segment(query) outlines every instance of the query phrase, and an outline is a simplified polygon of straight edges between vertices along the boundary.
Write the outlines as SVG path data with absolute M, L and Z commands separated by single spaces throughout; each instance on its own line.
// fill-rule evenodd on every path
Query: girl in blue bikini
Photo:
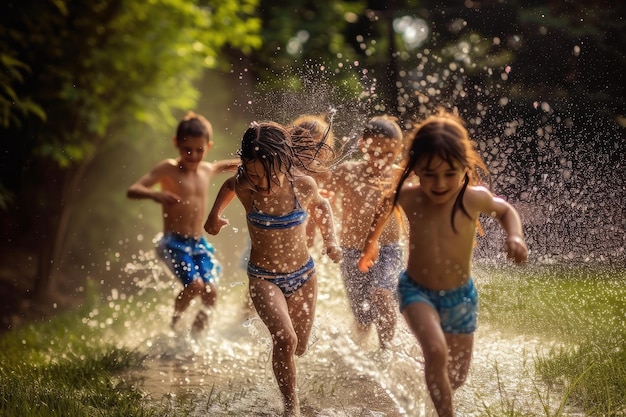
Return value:
M 342 254 L 336 240 L 332 215 L 328 201 L 320 195 L 315 179 L 302 173 L 306 171 L 299 153 L 295 152 L 290 133 L 282 126 L 273 122 L 252 123 L 243 136 L 240 153 L 241 163 L 238 173 L 223 184 L 205 224 L 205 230 L 210 234 L 216 234 L 229 222 L 220 215 L 236 195 L 245 209 L 251 244 L 250 256 L 247 268 L 249 279 L 249 292 L 255 308 L 271 334 L 273 342 L 272 360 L 274 373 L 283 397 L 285 416 L 300 416 L 300 410 L 296 380 L 295 355 L 302 355 L 306 350 L 314 319 L 317 295 L 317 286 L 315 268 L 307 246 L 306 223 L 307 212 L 314 213 L 313 218 L 321 232 L 325 247 L 325 253 L 335 262 L 340 262 Z

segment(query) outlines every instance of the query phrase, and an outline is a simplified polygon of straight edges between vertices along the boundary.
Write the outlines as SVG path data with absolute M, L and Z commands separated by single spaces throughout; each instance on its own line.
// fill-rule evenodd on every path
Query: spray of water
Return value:
M 492 189 L 516 205 L 522 215 L 532 262 L 624 262 L 625 194 L 623 163 L 625 152 L 623 132 L 611 119 L 596 109 L 582 109 L 554 101 L 520 102 L 500 94 L 511 68 L 483 69 L 494 77 L 492 85 L 472 85 L 461 69 L 451 66 L 443 71 L 435 70 L 436 57 L 420 52 L 421 65 L 400 75 L 399 115 L 405 130 L 440 106 L 460 112 L 492 174 Z M 244 270 L 230 274 L 232 281 L 221 283 L 222 293 L 208 333 L 199 338 L 184 330 L 178 334 L 167 329 L 176 285 L 149 253 L 142 253 L 125 269 L 140 291 L 138 297 L 155 294 L 142 312 L 147 317 L 130 317 L 138 322 L 140 330 L 120 342 L 147 352 L 147 367 L 141 374 L 144 390 L 157 402 L 193 393 L 195 400 L 191 415 L 275 415 L 282 408 L 271 368 L 269 334 L 254 312 L 246 308 Z M 323 416 L 426 416 L 432 413 L 422 374 L 421 354 L 412 334 L 401 324 L 390 352 L 378 353 L 374 339 L 364 346 L 352 340 L 352 321 L 337 267 L 318 259 L 320 290 L 316 327 L 308 353 L 297 362 L 304 414 Z M 297 88 L 281 90 L 262 86 L 239 105 L 258 119 L 270 119 L 286 124 L 302 113 L 327 114 L 340 141 L 337 163 L 357 156 L 358 138 L 367 118 L 384 110 L 377 102 L 376 81 L 356 65 L 341 68 L 352 72 L 361 89 L 356 95 L 339 89 L 333 79 L 338 70 L 313 64 L 294 77 Z M 503 335 L 481 327 L 478 332 L 470 380 L 455 394 L 460 414 L 480 416 L 485 407 L 502 400 L 503 389 L 524 411 L 542 413 L 533 390 L 536 383 L 531 364 L 534 356 L 553 347 L 553 342 L 532 337 Z M 502 260 L 500 230 L 486 218 L 482 221 L 488 238 L 480 239 L 476 254 L 477 261 L 496 263 Z M 182 322 L 183 330 L 191 324 Z

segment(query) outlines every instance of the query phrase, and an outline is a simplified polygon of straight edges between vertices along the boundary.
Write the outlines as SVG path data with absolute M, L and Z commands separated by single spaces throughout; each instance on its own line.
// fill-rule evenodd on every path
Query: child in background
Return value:
M 173 140 L 180 155 L 175 159 L 165 159 L 154 166 L 150 171 L 129 187 L 126 195 L 132 199 L 150 199 L 162 205 L 163 219 L 163 236 L 158 243 L 157 254 L 183 284 L 183 289 L 176 298 L 171 325 L 173 329 L 195 296 L 200 296 L 204 308 L 196 316 L 192 329 L 197 332 L 203 330 L 208 322 L 208 310 L 214 305 L 217 295 L 215 284 L 220 270 L 220 266 L 214 254 L 214 248 L 203 236 L 203 224 L 210 184 L 214 176 L 221 173 L 236 171 L 239 162 L 238 158 L 210 163 L 202 160 L 214 144 L 212 126 L 206 118 L 190 111 L 180 122 Z
M 400 213 L 390 218 L 378 239 L 381 252 L 379 262 L 367 272 L 361 272 L 357 267 L 362 248 L 369 233 L 374 214 L 383 196 L 391 191 L 401 173 L 400 167 L 394 164 L 403 148 L 403 138 L 401 129 L 394 118 L 387 116 L 378 116 L 371 119 L 364 129 L 360 143 L 364 155 L 362 160 L 344 162 L 335 169 L 329 183 L 331 188 L 341 202 L 341 225 L 340 240 L 344 258 L 341 264 L 341 271 L 350 305 L 354 315 L 358 339 L 366 338 L 374 323 L 377 330 L 380 348 L 387 348 L 393 338 L 397 322 L 397 304 L 395 295 L 398 275 L 404 267 L 404 261 L 401 241 L 406 238 Z
M 306 170 L 307 174 L 313 177 L 317 183 L 323 196 L 329 199 L 330 195 L 324 187 L 324 183 L 328 178 L 328 168 L 335 158 L 335 154 L 334 150 L 335 142 L 332 128 L 332 124 L 326 116 L 313 114 L 303 114 L 296 118 L 289 129 L 295 146 L 302 149 L 308 149 L 308 154 L 303 162 L 307 165 Z M 316 227 L 316 223 L 309 218 L 306 223 L 307 237 L 308 246 L 312 247 L 315 241 Z
M 506 235 L 504 246 L 508 257 L 518 263 L 527 261 L 528 250 L 524 240 L 521 221 L 517 211 L 503 199 L 495 196 L 486 188 L 479 185 L 479 168 L 488 174 L 486 166 L 476 151 L 467 131 L 461 121 L 453 115 L 444 112 L 426 118 L 414 131 L 408 160 L 395 192 L 387 196 L 376 217 L 359 261 L 359 269 L 365 272 L 375 264 L 378 254 L 378 239 L 397 204 L 409 219 L 409 255 L 407 269 L 400 276 L 398 290 L 400 309 L 421 347 L 424 357 L 424 369 L 426 384 L 439 417 L 454 416 L 453 392 L 464 383 L 469 370 L 477 321 L 478 296 L 473 283 L 471 267 L 478 218 L 481 213 L 491 216 L 499 222 Z M 404 181 L 414 173 L 420 178 L 418 183 Z
M 332 214 L 328 201 L 319 194 L 314 178 L 301 174 L 307 168 L 301 164 L 300 156 L 307 154 L 308 150 L 302 148 L 300 153 L 295 153 L 290 133 L 282 126 L 273 122 L 252 123 L 244 134 L 240 150 L 241 164 L 238 173 L 223 184 L 205 224 L 205 230 L 211 234 L 216 234 L 229 222 L 220 216 L 236 194 L 245 210 L 251 245 L 249 262 L 247 267 L 250 295 L 257 312 L 271 334 L 273 344 L 272 355 L 273 370 L 283 398 L 285 416 L 300 416 L 300 409 L 296 378 L 295 355 L 300 356 L 305 353 L 314 320 L 317 298 L 317 284 L 315 267 L 307 246 L 305 223 L 307 212 L 311 213 L 321 232 L 325 245 L 325 252 L 335 263 L 341 260 L 341 251 L 335 238 Z

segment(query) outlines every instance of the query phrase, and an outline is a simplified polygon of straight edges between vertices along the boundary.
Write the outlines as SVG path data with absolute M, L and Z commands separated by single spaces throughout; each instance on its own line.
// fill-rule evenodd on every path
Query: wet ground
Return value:
M 212 320 L 212 326 L 205 334 L 193 337 L 187 332 L 194 314 L 190 311 L 186 322 L 175 332 L 168 329 L 171 305 L 162 306 L 163 323 L 152 323 L 154 329 L 144 334 L 137 347 L 147 352 L 145 368 L 134 375 L 141 378 L 141 387 L 154 401 L 177 407 L 187 403 L 192 416 L 279 416 L 282 409 L 279 392 L 271 370 L 269 334 L 260 320 L 246 306 L 244 277 L 235 279 L 226 285 Z M 421 352 L 401 318 L 393 345 L 389 351 L 379 351 L 374 332 L 364 343 L 356 344 L 351 333 L 352 319 L 336 266 L 317 262 L 320 273 L 320 293 L 315 327 L 308 352 L 297 360 L 298 376 L 303 416 L 331 417 L 358 416 L 432 416 L 433 411 L 423 382 Z M 553 410 L 559 406 L 562 394 L 548 392 L 534 376 L 534 357 L 552 347 L 551 341 L 493 332 L 483 323 L 477 332 L 472 366 L 468 382 L 454 395 L 458 416 L 483 416 L 492 413 L 499 415 L 510 409 L 530 415 L 545 416 L 545 406 Z M 570 410 L 567 416 L 582 415 Z

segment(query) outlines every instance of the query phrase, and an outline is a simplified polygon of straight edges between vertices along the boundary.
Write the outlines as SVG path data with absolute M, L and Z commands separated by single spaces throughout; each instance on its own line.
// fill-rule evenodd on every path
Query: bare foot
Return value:
M 208 316 L 204 311 L 199 311 L 192 325 L 192 332 L 197 333 L 202 332 L 207 326 L 209 317 Z

